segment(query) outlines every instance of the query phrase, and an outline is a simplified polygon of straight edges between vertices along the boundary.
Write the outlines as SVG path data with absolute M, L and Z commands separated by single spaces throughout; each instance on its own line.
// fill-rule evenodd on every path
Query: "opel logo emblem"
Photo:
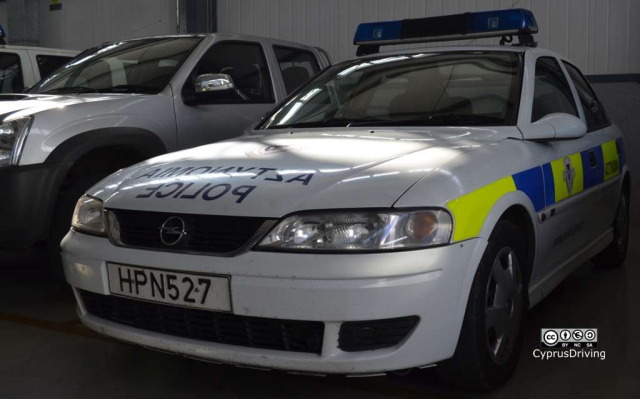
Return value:
M 176 245 L 187 233 L 186 230 L 186 226 L 184 221 L 181 217 L 174 216 L 166 220 L 162 225 L 160 229 L 160 238 L 163 244 L 170 246 Z

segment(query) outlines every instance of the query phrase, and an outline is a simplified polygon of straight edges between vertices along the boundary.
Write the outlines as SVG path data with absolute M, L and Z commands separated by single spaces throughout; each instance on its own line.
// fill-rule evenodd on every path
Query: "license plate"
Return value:
M 107 264 L 110 289 L 111 294 L 115 295 L 187 307 L 223 311 L 231 311 L 230 287 L 229 278 L 215 276 L 174 272 L 170 271 L 137 267 L 110 263 Z

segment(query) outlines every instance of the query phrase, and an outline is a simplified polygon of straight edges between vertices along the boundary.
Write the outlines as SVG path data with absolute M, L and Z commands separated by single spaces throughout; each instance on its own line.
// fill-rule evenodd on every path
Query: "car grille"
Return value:
M 267 219 L 261 218 L 206 215 L 182 214 L 109 209 L 107 213 L 115 215 L 120 230 L 116 233 L 112 224 L 108 222 L 111 238 L 119 236 L 119 240 L 114 240 L 119 244 L 132 247 L 162 249 L 180 252 L 192 252 L 222 254 L 231 253 L 241 248 L 252 238 Z M 168 219 L 177 217 L 183 219 L 186 233 L 175 245 L 168 245 L 163 242 L 160 235 L 161 228 Z
M 196 309 L 192 309 L 129 299 L 110 295 L 103 295 L 80 290 L 81 297 L 85 308 L 91 315 L 114 322 L 149 331 L 203 341 L 247 347 L 306 353 L 321 353 L 324 330 L 324 323 L 313 321 L 301 321 L 250 317 Z
M 339 333 L 339 343 L 338 347 L 342 350 L 348 352 L 353 352 L 371 350 L 394 346 L 400 343 L 413 329 L 419 319 L 417 316 L 405 317 L 390 319 L 350 322 L 342 323 Z

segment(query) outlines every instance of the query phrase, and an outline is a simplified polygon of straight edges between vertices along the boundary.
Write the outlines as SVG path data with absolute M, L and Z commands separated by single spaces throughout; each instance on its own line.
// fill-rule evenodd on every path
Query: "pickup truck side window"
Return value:
M 306 82 L 320 70 L 317 60 L 313 53 L 304 50 L 281 46 L 274 46 L 274 52 L 277 59 L 285 86 L 287 94 L 289 94 Z
M 569 75 L 573 82 L 577 92 L 584 112 L 588 130 L 589 132 L 601 129 L 609 125 L 610 123 L 603 107 L 589 84 L 580 71 L 575 66 L 563 61 L 564 65 L 567 70 Z
M 37 63 L 41 79 L 43 79 L 47 77 L 56 70 L 68 62 L 72 59 L 72 57 L 49 55 L 38 54 L 36 58 Z
M 0 53 L 0 93 L 21 93 L 24 89 L 24 84 L 21 66 L 20 56 L 14 53 Z
M 539 57 L 536 63 L 534 96 L 531 122 L 534 122 L 551 113 L 567 113 L 577 117 L 579 116 L 572 92 L 569 83 L 558 62 L 552 57 Z
M 195 88 L 195 80 L 197 76 L 205 74 L 226 74 L 231 77 L 237 90 L 228 90 L 210 93 L 208 103 L 228 104 L 233 103 L 274 103 L 274 97 L 271 84 L 271 80 L 264 53 L 259 43 L 224 41 L 213 45 L 202 57 L 183 90 L 193 92 Z

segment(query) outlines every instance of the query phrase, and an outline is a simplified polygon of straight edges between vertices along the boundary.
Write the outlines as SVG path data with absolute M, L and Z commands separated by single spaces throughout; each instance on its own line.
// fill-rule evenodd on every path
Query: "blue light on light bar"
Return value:
M 538 27 L 532 12 L 524 9 L 509 9 L 511 10 L 491 11 L 471 13 L 467 23 L 468 32 L 472 33 L 502 31 L 516 30 L 520 33 L 538 33 Z
M 494 37 L 517 34 L 532 34 L 538 32 L 538 27 L 532 12 L 524 9 L 511 9 L 505 10 L 477 12 L 415 19 L 409 19 L 383 22 L 363 23 L 358 26 L 354 39 L 354 44 L 395 44 L 439 41 Z
M 381 41 L 396 40 L 402 37 L 403 23 L 405 21 L 399 20 L 394 21 L 381 22 L 367 23 L 360 23 L 357 29 L 354 40 L 354 44 L 360 44 L 360 42 L 375 41 Z

